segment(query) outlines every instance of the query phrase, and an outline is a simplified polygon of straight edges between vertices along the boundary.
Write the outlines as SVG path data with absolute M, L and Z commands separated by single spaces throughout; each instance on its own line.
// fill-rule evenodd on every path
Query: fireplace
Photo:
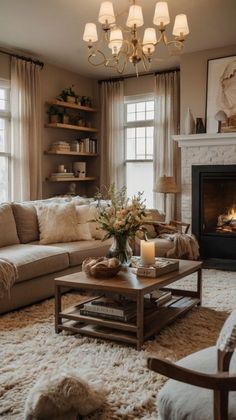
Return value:
M 192 165 L 192 231 L 198 239 L 200 246 L 200 253 L 201 257 L 205 262 L 205 266 L 225 269 L 236 270 L 236 165 Z

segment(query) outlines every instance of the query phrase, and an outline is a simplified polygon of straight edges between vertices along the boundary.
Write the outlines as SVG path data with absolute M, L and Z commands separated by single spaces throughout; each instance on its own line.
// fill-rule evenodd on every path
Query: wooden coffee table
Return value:
M 154 279 L 138 277 L 128 268 L 122 270 L 114 277 L 110 279 L 98 279 L 89 277 L 83 272 L 74 273 L 61 277 L 55 279 L 55 329 L 56 333 L 65 330 L 94 337 L 114 340 L 136 345 L 139 351 L 144 341 L 158 333 L 164 327 L 191 309 L 194 305 L 201 305 L 202 275 L 202 262 L 197 262 L 180 260 L 179 270 L 166 274 Z M 80 315 L 80 309 L 84 302 L 93 299 L 86 297 L 76 305 L 63 311 L 61 309 L 61 299 L 62 291 L 66 289 L 93 291 L 99 295 L 106 292 L 114 293 L 133 298 L 136 302 L 137 306 L 137 317 L 128 322 L 123 322 Z M 196 291 L 183 290 L 172 288 L 167 290 L 172 290 L 172 300 L 161 306 L 144 312 L 144 295 L 151 292 L 156 289 L 162 289 L 178 280 L 179 280 L 193 273 L 196 273 Z

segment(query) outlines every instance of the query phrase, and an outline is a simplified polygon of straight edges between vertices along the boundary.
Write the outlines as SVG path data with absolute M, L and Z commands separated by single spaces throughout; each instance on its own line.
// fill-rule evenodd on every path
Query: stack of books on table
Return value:
M 136 303 L 132 301 L 124 299 L 120 300 L 116 300 L 108 297 L 102 296 L 88 302 L 86 302 L 80 310 L 81 315 L 89 316 L 98 318 L 102 318 L 120 321 L 127 322 L 136 316 Z
M 50 180 L 54 181 L 63 180 L 67 180 L 65 179 L 74 177 L 74 173 L 72 172 L 55 172 L 57 173 L 52 173 L 50 176 Z
M 150 298 L 153 303 L 158 307 L 163 305 L 172 299 L 172 295 L 171 291 L 165 290 L 161 290 L 157 289 L 150 294 Z
M 159 257 L 155 258 L 155 263 L 151 265 L 143 265 L 142 262 L 141 257 L 135 256 L 136 257 L 132 257 L 131 264 L 132 267 L 137 268 L 137 275 L 139 275 L 145 277 L 155 278 L 168 273 L 179 269 L 179 261 L 174 259 L 160 258 Z

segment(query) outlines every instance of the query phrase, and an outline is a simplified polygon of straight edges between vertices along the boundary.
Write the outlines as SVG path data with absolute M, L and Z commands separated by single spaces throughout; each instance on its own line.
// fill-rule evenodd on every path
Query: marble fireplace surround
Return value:
M 205 134 L 179 135 L 173 136 L 173 140 L 177 141 L 178 145 L 181 149 L 181 220 L 191 224 L 192 214 L 192 165 L 221 165 L 236 164 L 236 132 L 234 133 Z

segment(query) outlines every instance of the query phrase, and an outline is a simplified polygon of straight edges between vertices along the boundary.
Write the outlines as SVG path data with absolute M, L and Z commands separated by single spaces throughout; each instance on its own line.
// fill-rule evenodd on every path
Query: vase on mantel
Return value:
M 184 123 L 184 131 L 186 135 L 193 134 L 195 133 L 195 121 L 192 113 L 189 107 L 187 110 L 187 111 Z
M 116 235 L 118 236 L 113 236 L 113 241 L 111 246 L 108 252 L 108 257 L 111 258 L 115 258 L 119 259 L 119 260 L 123 266 L 129 266 L 131 262 L 131 259 L 133 254 L 132 249 L 129 242 L 129 238 L 125 235 Z

